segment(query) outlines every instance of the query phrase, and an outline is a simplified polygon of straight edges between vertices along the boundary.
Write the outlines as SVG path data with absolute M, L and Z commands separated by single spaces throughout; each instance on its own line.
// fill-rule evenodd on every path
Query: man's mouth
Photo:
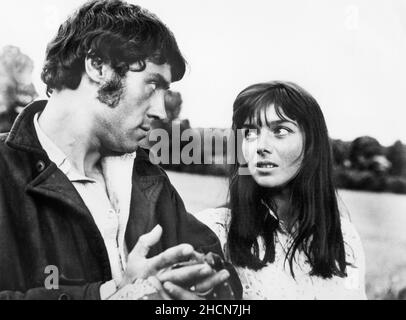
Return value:
M 272 162 L 268 161 L 258 161 L 256 165 L 257 168 L 264 169 L 270 169 L 278 167 L 278 165 Z
M 140 130 L 141 128 L 142 130 L 147 132 L 150 131 L 151 127 L 149 126 L 140 126 Z

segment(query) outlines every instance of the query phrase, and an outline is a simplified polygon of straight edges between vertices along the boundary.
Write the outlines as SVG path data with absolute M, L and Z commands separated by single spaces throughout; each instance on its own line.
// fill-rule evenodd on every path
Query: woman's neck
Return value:
M 274 204 L 277 216 L 281 222 L 287 229 L 287 230 L 291 230 L 294 220 L 294 218 L 290 209 L 291 203 L 290 195 L 290 191 L 287 189 L 278 190 L 272 189 L 269 195 L 269 200 Z

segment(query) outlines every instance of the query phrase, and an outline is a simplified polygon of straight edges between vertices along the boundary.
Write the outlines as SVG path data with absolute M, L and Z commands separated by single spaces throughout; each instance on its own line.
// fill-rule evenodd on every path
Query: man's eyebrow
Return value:
M 167 90 L 170 88 L 170 82 L 167 81 L 161 74 L 157 73 L 152 73 L 154 74 L 149 75 L 147 79 L 148 79 L 148 81 L 154 80 L 153 81 L 157 82 L 159 87 L 164 89 Z

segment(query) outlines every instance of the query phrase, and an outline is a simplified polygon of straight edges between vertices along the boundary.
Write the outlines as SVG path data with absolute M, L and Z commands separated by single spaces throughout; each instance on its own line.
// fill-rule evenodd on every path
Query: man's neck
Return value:
M 100 145 L 95 131 L 94 122 L 91 109 L 95 107 L 89 97 L 91 95 L 86 96 L 75 90 L 63 90 L 53 94 L 39 119 L 39 124 L 44 133 L 48 136 L 55 145 L 62 150 L 76 170 L 80 173 L 89 176 L 98 171 L 98 163 L 100 159 Z

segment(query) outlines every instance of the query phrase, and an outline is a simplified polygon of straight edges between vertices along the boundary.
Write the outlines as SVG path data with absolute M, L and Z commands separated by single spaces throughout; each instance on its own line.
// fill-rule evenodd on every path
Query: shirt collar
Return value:
M 40 115 L 40 111 L 34 115 L 33 121 L 36 133 L 39 141 L 42 147 L 45 151 L 51 161 L 55 163 L 58 168 L 67 176 L 70 181 L 80 181 L 95 182 L 95 180 L 87 177 L 77 172 L 72 166 L 66 155 L 64 153 L 44 132 L 41 128 L 38 121 Z

